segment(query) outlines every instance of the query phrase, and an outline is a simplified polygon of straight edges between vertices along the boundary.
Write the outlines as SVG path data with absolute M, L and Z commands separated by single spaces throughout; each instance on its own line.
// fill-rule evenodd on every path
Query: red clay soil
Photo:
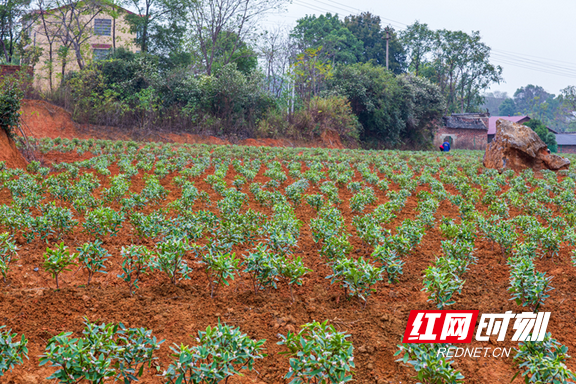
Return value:
M 89 124 L 79 124 L 73 121 L 71 113 L 60 107 L 46 101 L 27 99 L 23 101 L 21 110 L 22 114 L 21 119 L 24 130 L 26 134 L 36 138 L 48 137 L 53 139 L 57 137 L 71 139 L 75 138 L 86 139 L 92 138 L 96 139 L 117 140 L 157 141 L 170 143 L 193 144 L 228 145 L 232 144 L 229 140 L 216 137 L 186 133 L 177 133 L 157 131 L 147 132 L 147 136 L 143 136 L 142 132 L 135 130 L 129 133 L 124 130 L 114 127 L 97 126 Z M 345 148 L 336 132 L 326 130 L 318 141 L 306 142 L 283 139 L 247 139 L 239 141 L 237 145 L 280 147 L 311 147 L 334 148 Z
M 343 291 L 325 278 L 332 272 L 318 253 L 319 245 L 313 241 L 309 222 L 317 213 L 305 203 L 296 208 L 297 217 L 304 222 L 296 253 L 313 272 L 304 279 L 303 286 L 295 288 L 295 302 L 291 302 L 288 288 L 280 284 L 279 289 L 254 294 L 250 280 L 244 275 L 219 290 L 215 298 L 211 300 L 206 276 L 201 265 L 189 254 L 189 263 L 194 269 L 189 279 L 172 285 L 165 276 L 157 272 L 144 277 L 136 294 L 131 297 L 124 282 L 119 279 L 122 247 L 138 241 L 127 222 L 117 236 L 104 239 L 104 246 L 112 255 L 107 264 L 107 274 L 97 274 L 86 288 L 87 273 L 76 268 L 62 275 L 60 291 L 56 291 L 54 282 L 42 267 L 42 255 L 48 245 L 38 239 L 29 244 L 20 239 L 19 261 L 12 267 L 7 287 L 0 282 L 0 323 L 29 338 L 30 359 L 2 379 L 2 383 L 26 384 L 45 383 L 54 368 L 38 367 L 38 356 L 42 354 L 48 339 L 61 332 L 70 331 L 79 337 L 84 316 L 93 322 L 121 322 L 130 327 L 148 327 L 161 339 L 166 339 L 159 352 L 158 368 L 161 373 L 170 364 L 171 343 L 195 345 L 195 334 L 220 320 L 230 325 L 238 326 L 252 338 L 265 339 L 268 357 L 257 362 L 255 370 L 244 377 L 231 379 L 228 383 L 288 383 L 282 379 L 289 367 L 287 358 L 277 354 L 285 349 L 276 344 L 279 340 L 278 334 L 285 334 L 312 320 L 328 320 L 340 330 L 348 332 L 355 347 L 355 383 L 415 383 L 413 369 L 396 362 L 395 352 L 404 332 L 410 309 L 435 309 L 421 290 L 423 272 L 441 251 L 440 242 L 444 239 L 437 228 L 427 231 L 420 245 L 407 257 L 404 272 L 397 284 L 378 283 L 365 309 L 357 299 L 347 300 Z M 519 313 L 526 309 L 511 302 L 508 288 L 509 268 L 500 263 L 500 250 L 484 240 L 478 240 L 476 255 L 480 260 L 463 276 L 467 281 L 450 310 L 478 310 L 482 313 L 500 313 L 510 310 Z M 575 326 L 576 270 L 570 263 L 570 251 L 564 248 L 557 259 L 536 260 L 537 270 L 554 276 L 553 287 L 543 309 L 553 313 L 547 330 L 574 353 L 576 346 Z M 509 383 L 516 371 L 511 358 L 456 358 L 454 364 L 466 377 L 466 383 Z M 403 210 L 387 228 L 394 228 L 407 218 L 414 218 L 417 213 L 417 193 L 412 193 Z M 161 181 L 170 192 L 165 201 L 154 207 L 146 207 L 145 213 L 165 207 L 181 195 L 180 191 L 172 182 L 175 172 Z M 345 203 L 340 206 L 350 233 L 355 234 L 348 202 L 353 194 L 346 189 L 340 189 L 340 197 Z M 91 239 L 79 229 L 63 239 L 72 250 Z M 445 199 L 434 216 L 439 220 L 444 216 L 456 218 L 459 211 Z M 370 253 L 358 237 L 352 237 L 353 257 L 367 257 Z M 208 192 L 213 203 L 220 198 L 205 181 L 204 175 L 194 180 L 197 189 Z M 510 341 L 510 330 L 506 342 L 473 342 L 471 347 L 518 347 Z M 164 383 L 154 368 L 146 371 L 142 383 Z M 250 208 L 270 215 L 271 210 L 260 206 L 248 190 Z M 65 160 L 58 154 L 46 154 L 45 161 L 72 161 L 73 153 L 68 153 Z M 383 191 L 375 190 L 378 201 L 367 209 L 366 213 L 388 200 Z M 132 192 L 140 192 L 144 185 L 141 173 L 133 179 Z M 11 201 L 10 193 L 4 188 L 0 193 L 0 201 L 7 204 Z M 238 174 L 231 168 L 227 176 L 228 187 Z M 217 213 L 216 205 L 206 206 L 202 203 L 195 209 L 205 209 Z M 109 180 L 98 174 L 102 184 L 101 189 L 109 187 Z M 267 182 L 262 169 L 254 181 Z M 239 255 L 248 253 L 244 246 L 233 249 Z M 318 186 L 311 186 L 307 193 L 319 193 Z M 113 175 L 119 174 L 117 165 L 109 167 Z M 569 368 L 576 369 L 573 359 L 568 361 Z M 153 242 L 145 240 L 145 244 L 153 248 Z M 415 191 L 430 190 L 427 185 Z M 290 177 L 284 185 L 294 182 Z M 356 173 L 355 182 L 362 178 Z
M 5 161 L 7 166 L 11 168 L 25 168 L 27 164 L 26 160 L 24 158 L 16 147 L 14 141 L 10 138 L 4 130 L 0 128 L 0 161 Z

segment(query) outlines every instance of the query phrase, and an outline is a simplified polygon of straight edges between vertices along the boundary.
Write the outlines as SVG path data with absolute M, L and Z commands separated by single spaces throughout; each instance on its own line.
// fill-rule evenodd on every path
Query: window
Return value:
M 94 19 L 94 35 L 110 36 L 111 34 L 111 28 L 112 20 L 110 19 Z
M 101 60 L 106 59 L 109 53 L 110 53 L 110 49 L 94 49 L 93 52 L 93 56 L 94 60 Z

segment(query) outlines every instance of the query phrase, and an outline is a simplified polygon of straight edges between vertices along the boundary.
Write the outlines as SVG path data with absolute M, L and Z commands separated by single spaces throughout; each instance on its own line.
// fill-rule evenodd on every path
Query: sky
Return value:
M 430 29 L 440 29 L 459 30 L 466 32 L 479 31 L 482 37 L 482 41 L 492 48 L 491 63 L 502 66 L 504 82 L 492 86 L 490 91 L 506 91 L 510 97 L 519 87 L 531 84 L 542 86 L 547 92 L 557 94 L 568 85 L 576 85 L 576 0 L 570 0 L 399 0 L 393 1 L 371 0 L 293 0 L 283 13 L 269 15 L 263 23 L 263 28 L 272 28 L 278 25 L 284 25 L 290 28 L 295 25 L 297 19 L 311 14 L 337 13 L 342 17 L 368 11 L 381 17 L 383 23 L 400 30 L 417 20 L 421 23 L 426 23 Z

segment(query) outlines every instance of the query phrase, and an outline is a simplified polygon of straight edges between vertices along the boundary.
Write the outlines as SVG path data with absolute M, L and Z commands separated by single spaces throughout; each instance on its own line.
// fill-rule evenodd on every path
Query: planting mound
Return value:
M 0 129 L 0 161 L 6 161 L 6 165 L 11 168 L 19 168 L 26 167 L 27 163 L 19 151 L 16 147 L 14 141 L 7 136 L 6 132 L 2 129 Z

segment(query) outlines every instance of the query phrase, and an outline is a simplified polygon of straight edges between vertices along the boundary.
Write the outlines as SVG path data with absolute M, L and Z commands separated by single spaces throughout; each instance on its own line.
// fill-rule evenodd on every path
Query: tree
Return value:
M 313 97 L 318 95 L 322 89 L 325 83 L 332 75 L 332 66 L 328 63 L 323 62 L 319 56 L 322 47 L 318 48 L 309 48 L 297 56 L 291 70 L 294 81 L 294 87 L 298 95 L 305 105 L 309 106 L 310 101 Z
M 498 108 L 498 114 L 501 116 L 512 116 L 516 114 L 516 109 L 517 111 L 516 105 L 513 99 L 509 98 L 507 98 L 502 102 Z
M 563 107 L 567 108 L 570 112 L 576 111 L 576 86 L 569 86 L 561 90 L 562 99 L 562 103 Z
M 30 4 L 30 0 L 3 0 L 0 4 L 0 49 L 3 56 L 3 61 L 6 63 L 13 63 L 16 47 L 21 37 L 22 28 L 26 26 L 22 22 L 28 10 Z
M 308 49 L 313 49 L 318 50 L 318 54 L 321 60 L 331 62 L 332 66 L 337 63 L 342 64 L 352 64 L 361 60 L 363 49 L 363 43 L 355 37 L 339 18 L 337 14 L 326 13 L 326 15 L 314 16 L 307 16 L 298 20 L 296 25 L 290 35 L 294 40 L 297 47 L 300 52 L 304 52 Z
M 83 69 L 86 63 L 85 57 L 86 45 L 88 41 L 93 35 L 93 20 L 103 13 L 109 12 L 114 5 L 110 0 L 86 0 L 82 1 L 68 0 L 40 0 L 39 3 L 40 8 L 39 13 L 45 31 L 46 37 L 51 36 L 60 41 L 59 54 L 62 61 L 62 75 L 64 74 L 69 50 L 73 52 L 79 68 Z M 50 59 L 52 62 L 54 53 L 52 48 L 53 40 L 50 44 Z
M 537 111 L 541 110 L 541 105 L 547 101 L 551 95 L 553 98 L 554 96 L 545 91 L 541 86 L 537 86 L 530 84 L 525 87 L 521 87 L 516 90 L 514 94 L 514 100 L 517 107 L 518 111 L 525 114 L 533 114 Z
M 435 125 L 441 118 L 446 107 L 444 98 L 440 91 L 439 87 L 422 77 L 411 74 L 405 74 L 397 78 L 404 90 L 403 105 L 404 114 L 403 115 L 406 122 L 405 130 L 402 135 L 404 142 L 408 142 L 414 147 L 425 147 L 431 144 L 434 134 L 434 129 Z
M 167 57 L 171 53 L 166 53 L 167 47 L 169 52 L 173 52 L 178 50 L 182 44 L 186 29 L 185 13 L 191 2 L 187 0 L 125 0 L 128 5 L 136 10 L 136 13 L 127 15 L 126 19 L 131 26 L 131 32 L 136 33 L 136 43 L 139 45 L 142 52 L 152 51 L 158 53 L 164 53 Z
M 220 65 L 224 66 L 234 61 L 235 56 L 245 43 L 249 45 L 254 40 L 259 20 L 269 11 L 281 8 L 287 0 L 199 0 L 192 3 L 187 10 L 189 24 L 192 26 L 191 32 L 192 44 L 195 50 L 199 52 L 202 69 L 207 75 L 212 75 L 214 63 L 217 59 Z
M 223 40 L 218 42 L 215 50 L 215 59 L 212 65 L 213 72 L 219 72 L 223 67 L 229 63 L 236 63 L 236 69 L 246 75 L 250 73 L 256 69 L 258 64 L 257 59 L 257 54 L 252 47 L 239 39 L 234 33 L 229 33 L 228 38 L 224 38 L 225 34 L 221 34 L 219 38 Z M 226 58 L 229 62 L 224 62 Z
M 349 99 L 352 108 L 363 128 L 361 139 L 371 146 L 379 146 L 394 147 L 409 139 L 413 145 L 417 143 L 427 145 L 431 140 L 430 130 L 434 121 L 440 117 L 445 107 L 444 99 L 438 87 L 427 80 L 413 75 L 407 75 L 396 77 L 390 72 L 379 66 L 375 66 L 371 63 L 357 64 L 347 66 L 337 66 L 334 71 L 334 77 L 329 82 L 330 88 Z
M 261 42 L 258 47 L 260 56 L 262 59 L 264 72 L 267 80 L 268 88 L 274 97 L 280 98 L 283 92 L 288 89 L 288 85 L 289 79 L 288 74 L 290 67 L 290 58 L 297 56 L 294 52 L 294 45 L 290 40 L 287 31 L 282 28 L 277 28 L 270 31 L 265 31 L 261 39 Z
M 345 26 L 357 39 L 363 43 L 364 49 L 360 57 L 359 61 L 364 63 L 371 61 L 376 65 L 386 66 L 386 31 L 381 26 L 381 21 L 380 17 L 374 15 L 369 12 L 365 12 L 359 15 L 351 15 L 346 17 L 344 21 Z M 404 72 L 406 65 L 406 53 L 397 35 L 392 28 L 390 28 L 389 53 L 389 69 L 396 74 Z
M 550 132 L 546 126 L 541 120 L 537 119 L 532 119 L 524 124 L 532 129 L 548 147 L 552 152 L 557 152 L 557 144 L 555 136 L 552 132 Z
M 508 96 L 506 92 L 494 91 L 496 92 L 488 92 L 483 95 L 484 102 L 481 108 L 488 110 L 490 114 L 495 116 L 498 115 L 498 110 L 500 106 L 504 100 L 508 99 Z
M 428 62 L 428 57 L 434 46 L 434 32 L 428 28 L 428 24 L 420 24 L 417 20 L 415 23 L 409 26 L 403 31 L 400 34 L 400 41 L 405 48 L 407 54 L 409 71 L 413 72 L 416 76 L 420 75 L 421 67 Z
M 495 66 L 490 63 L 490 48 L 481 41 L 479 32 L 475 31 L 470 34 L 460 31 L 439 30 L 434 33 L 433 58 L 431 62 L 425 65 L 422 74 L 438 85 L 447 100 L 447 112 L 463 112 L 473 110 L 483 102 L 482 93 L 494 83 L 500 83 L 502 70 L 501 66 Z

